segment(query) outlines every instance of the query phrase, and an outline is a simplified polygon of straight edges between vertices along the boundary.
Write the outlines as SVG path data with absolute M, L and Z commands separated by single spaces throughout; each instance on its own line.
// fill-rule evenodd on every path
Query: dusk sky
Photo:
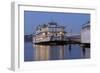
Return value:
M 36 26 L 43 24 L 45 24 L 52 21 L 56 22 L 60 25 L 62 25 L 66 27 L 66 31 L 69 32 L 72 30 L 73 33 L 80 33 L 80 30 L 82 26 L 82 24 L 84 24 L 88 21 L 90 21 L 90 14 L 76 13 L 68 13 L 54 12 L 47 12 L 33 11 L 24 11 L 24 32 L 25 36 L 27 34 L 33 34 L 31 33 L 35 32 Z

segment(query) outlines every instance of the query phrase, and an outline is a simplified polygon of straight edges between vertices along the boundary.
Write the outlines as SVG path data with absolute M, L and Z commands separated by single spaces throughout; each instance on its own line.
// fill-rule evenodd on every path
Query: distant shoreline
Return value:
M 27 42 L 32 42 L 32 35 L 24 35 L 24 41 Z

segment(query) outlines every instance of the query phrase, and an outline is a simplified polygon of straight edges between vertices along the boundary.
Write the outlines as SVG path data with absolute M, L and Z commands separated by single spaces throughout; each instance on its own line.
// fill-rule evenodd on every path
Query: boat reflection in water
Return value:
M 25 61 L 38 61 L 53 60 L 57 60 L 72 59 L 85 59 L 90 58 L 90 48 L 82 48 L 80 45 L 76 44 L 77 45 L 73 44 L 70 44 L 62 46 L 53 46 L 41 45 L 37 45 L 33 44 L 30 42 L 26 42 L 25 45 L 24 60 Z

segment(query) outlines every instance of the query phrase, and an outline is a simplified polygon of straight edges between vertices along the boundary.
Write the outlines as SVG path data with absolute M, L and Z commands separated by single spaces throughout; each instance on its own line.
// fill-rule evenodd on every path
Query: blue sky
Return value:
M 70 32 L 71 31 L 74 33 L 80 33 L 80 30 L 82 26 L 82 24 L 87 23 L 85 22 L 90 21 L 90 14 L 80 13 L 68 13 L 54 12 L 47 12 L 33 11 L 24 11 L 24 32 L 25 36 L 27 34 L 33 34 L 31 33 L 35 32 L 36 25 L 37 26 L 41 24 L 45 24 L 52 21 L 56 22 L 60 25 L 62 25 L 66 27 L 66 31 Z

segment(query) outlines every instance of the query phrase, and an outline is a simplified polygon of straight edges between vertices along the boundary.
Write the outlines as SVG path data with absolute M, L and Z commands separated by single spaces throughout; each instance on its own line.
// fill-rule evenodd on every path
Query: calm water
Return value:
M 24 61 L 32 61 L 47 60 L 55 60 L 70 59 L 79 59 L 90 58 L 90 48 L 84 48 L 84 50 L 81 46 L 80 48 L 80 45 L 76 44 L 77 45 L 74 44 L 62 46 L 48 46 L 38 45 L 38 46 L 33 44 L 30 42 L 25 42 L 24 47 Z

